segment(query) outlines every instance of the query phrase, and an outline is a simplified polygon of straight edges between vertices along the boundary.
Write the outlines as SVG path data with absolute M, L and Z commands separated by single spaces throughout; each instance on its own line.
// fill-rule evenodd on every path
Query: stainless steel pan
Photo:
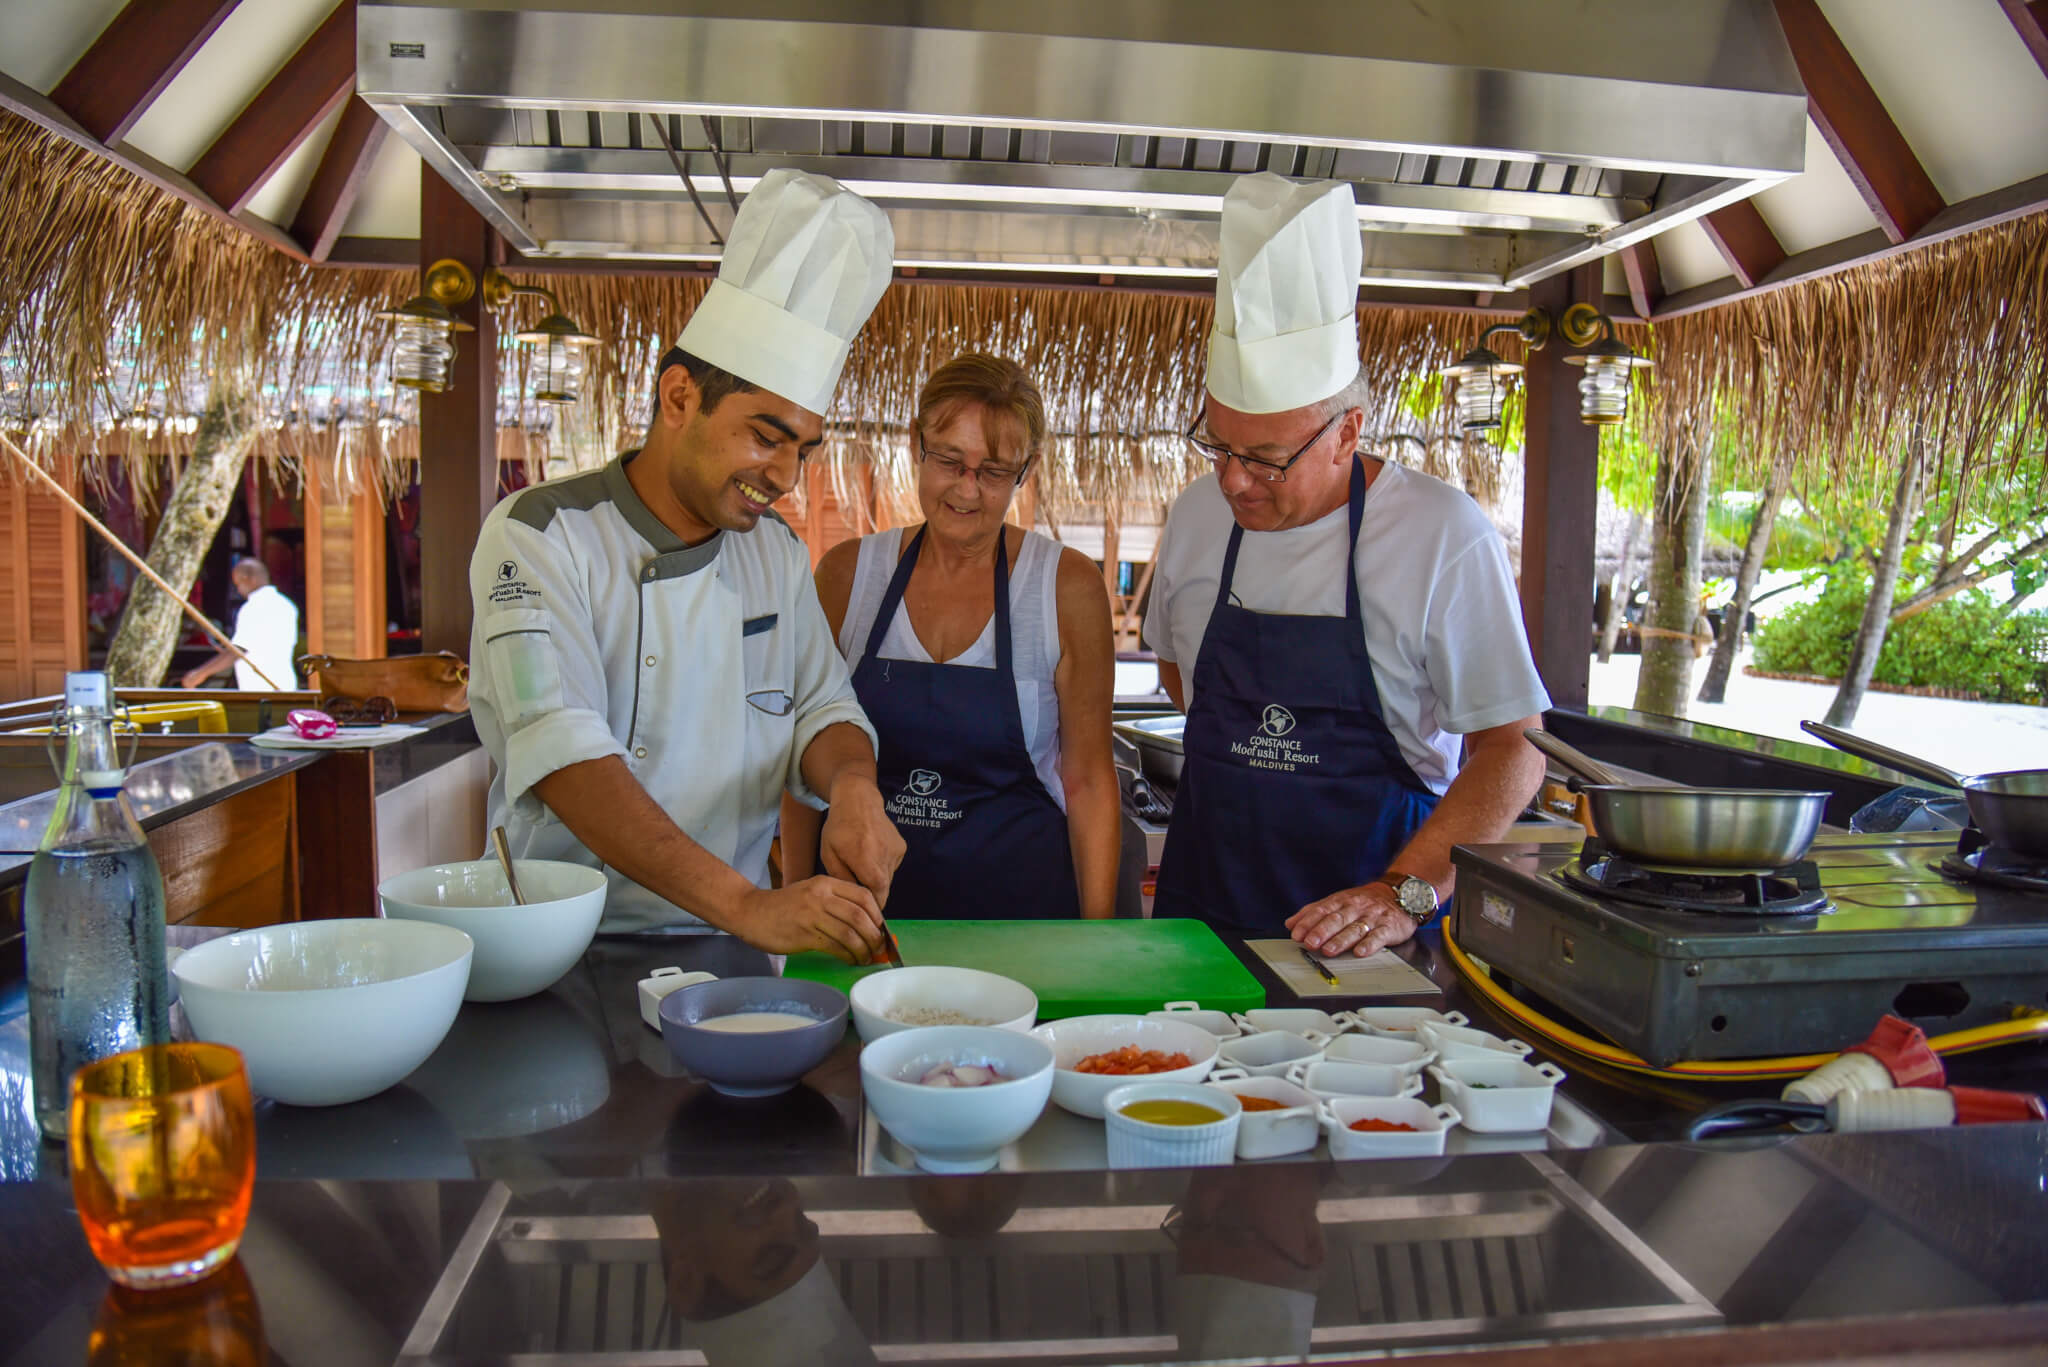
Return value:
M 1643 864 L 1699 871 L 1770 870 L 1803 859 L 1819 831 L 1829 792 L 1649 786 L 1625 783 L 1617 773 L 1550 733 L 1532 729 L 1525 733 L 1533 745 L 1586 780 L 1580 790 L 1587 799 L 1593 831 L 1615 852 Z
M 2048 859 L 2048 769 L 2020 770 L 1967 777 L 1940 765 L 1819 722 L 1802 721 L 1801 728 L 1841 750 L 1938 785 L 1962 789 L 1974 824 L 1987 838 L 2000 847 L 2031 858 Z

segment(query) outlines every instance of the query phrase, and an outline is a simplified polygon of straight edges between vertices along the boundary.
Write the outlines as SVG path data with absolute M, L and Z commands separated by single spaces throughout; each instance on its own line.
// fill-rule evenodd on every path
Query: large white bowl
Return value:
M 945 966 L 911 966 L 872 973 L 856 981 L 848 993 L 856 1031 L 867 1042 L 916 1027 L 888 1018 L 893 1010 L 923 1008 L 956 1012 L 983 1026 L 1028 1033 L 1035 1020 L 1039 1002 L 1033 990 L 1012 979 L 980 970 Z
M 1038 1026 L 1031 1034 L 1052 1048 L 1056 1061 L 1051 1100 L 1066 1110 L 1088 1118 L 1102 1119 L 1104 1098 L 1115 1088 L 1140 1081 L 1199 1083 L 1216 1063 L 1219 1040 L 1206 1030 L 1189 1023 L 1127 1014 L 1107 1014 L 1074 1017 Z M 1141 1049 L 1185 1053 L 1193 1062 L 1187 1067 L 1149 1074 L 1107 1075 L 1076 1072 L 1073 1067 L 1080 1059 L 1124 1046 L 1135 1045 Z
M 914 1153 L 919 1167 L 937 1173 L 981 1172 L 996 1167 L 1001 1149 L 1027 1132 L 1043 1111 L 1053 1084 L 1053 1050 L 1030 1035 L 995 1027 L 939 1026 L 902 1029 L 866 1044 L 860 1058 L 863 1095 L 882 1127 Z M 945 1063 L 993 1065 L 1007 1080 L 970 1088 L 927 1087 L 917 1081 L 927 1070 Z
M 607 882 L 603 871 L 564 861 L 515 860 L 515 867 L 526 905 L 513 904 L 501 867 L 493 859 L 423 867 L 385 880 L 378 889 L 387 918 L 438 923 L 468 933 L 476 947 L 466 998 L 473 1001 L 506 1001 L 538 993 L 556 982 L 576 963 L 593 939 L 604 908 Z
M 472 959 L 472 940 L 461 931 L 428 922 L 363 918 L 286 923 L 223 936 L 179 954 L 171 965 L 185 1013 L 196 1038 L 231 1045 L 242 1052 L 252 1090 L 288 1104 L 312 1106 L 338 1105 L 377 1094 L 410 1074 L 440 1045 L 460 1009 Z

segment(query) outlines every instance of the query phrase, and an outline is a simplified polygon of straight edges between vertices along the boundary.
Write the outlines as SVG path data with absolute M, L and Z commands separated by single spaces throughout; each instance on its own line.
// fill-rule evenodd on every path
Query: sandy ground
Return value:
M 2048 708 L 1918 697 L 1870 691 L 1852 729 L 1899 749 L 1925 756 L 1966 774 L 2020 768 L 2048 768 Z M 1824 718 L 1834 687 L 1752 677 L 1738 670 L 1729 683 L 1727 702 L 1715 705 L 1692 703 L 1690 718 L 1749 732 L 1817 743 L 1799 729 L 1800 720 Z M 1640 657 L 1617 654 L 1608 664 L 1592 663 L 1590 701 L 1596 705 L 1633 706 Z M 1118 662 L 1116 691 L 1121 698 L 1150 693 L 1156 686 L 1156 669 L 1148 663 Z M 1704 677 L 1705 660 L 1695 666 L 1693 688 Z
M 1918 697 L 1872 691 L 1867 694 L 1851 729 L 1901 750 L 1921 755 L 1965 773 L 2048 767 L 2048 708 Z M 1823 719 L 1836 690 L 1831 686 L 1758 678 L 1743 673 L 1739 667 L 1729 682 L 1726 702 L 1714 705 L 1692 703 L 1689 718 L 1764 735 L 1811 741 L 1798 727 L 1800 719 Z M 1607 664 L 1593 663 L 1589 699 L 1595 705 L 1632 706 L 1640 656 L 1616 654 Z M 1695 665 L 1693 688 L 1704 678 L 1706 660 Z

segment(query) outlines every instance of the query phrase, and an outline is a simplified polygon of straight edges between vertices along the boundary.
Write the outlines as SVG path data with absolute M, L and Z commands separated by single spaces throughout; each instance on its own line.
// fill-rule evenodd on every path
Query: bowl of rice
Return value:
M 1039 1003 L 1034 991 L 1013 979 L 974 969 L 940 966 L 915 966 L 877 971 L 857 980 L 849 994 L 856 1031 L 865 1043 L 908 1029 L 943 1026 L 1000 1028 L 1019 1033 L 1029 1032 L 1035 1022 Z

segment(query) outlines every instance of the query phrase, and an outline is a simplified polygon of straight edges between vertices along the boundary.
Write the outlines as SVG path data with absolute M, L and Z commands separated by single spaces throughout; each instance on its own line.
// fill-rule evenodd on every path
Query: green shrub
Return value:
M 2040 704 L 2048 700 L 2048 612 L 2002 615 L 1998 601 L 1972 590 L 1891 626 L 1873 676 L 1876 683 L 1972 692 L 1988 700 Z M 1830 576 L 1820 597 L 1759 623 L 1755 636 L 1755 666 L 1766 672 L 1839 678 L 1845 668 L 1869 589 L 1868 582 L 1856 574 L 1839 572 Z

